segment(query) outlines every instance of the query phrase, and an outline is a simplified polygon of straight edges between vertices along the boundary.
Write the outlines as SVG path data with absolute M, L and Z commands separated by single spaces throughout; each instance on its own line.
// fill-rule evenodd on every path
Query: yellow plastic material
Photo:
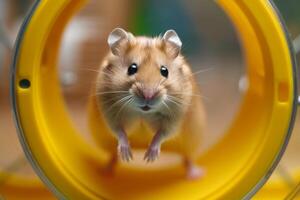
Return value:
M 289 181 L 284 180 L 282 177 L 278 176 L 275 178 L 273 178 L 265 184 L 263 188 L 257 193 L 253 199 L 254 200 L 284 200 L 282 199 L 289 200 L 300 200 L 300 196 L 299 191 L 295 191 L 295 189 L 300 179 L 300 175 L 299 171 L 296 173 L 292 174 L 292 178 L 294 183 L 289 183 Z
M 240 199 L 246 195 L 265 177 L 285 142 L 293 111 L 294 89 L 293 71 L 289 48 L 283 31 L 277 16 L 267 0 L 222 0 L 216 1 L 231 18 L 239 34 L 244 49 L 250 86 L 245 96 L 239 113 L 223 139 L 208 152 L 199 159 L 199 163 L 207 169 L 207 174 L 202 180 L 194 181 L 185 180 L 182 175 L 185 171 L 181 165 L 171 165 L 161 169 L 146 169 L 135 166 L 119 166 L 116 177 L 109 177 L 102 172 L 107 160 L 107 155 L 102 151 L 87 144 L 80 136 L 75 129 L 66 111 L 57 74 L 57 58 L 61 35 L 68 20 L 85 2 L 84 0 L 42 0 L 36 10 L 25 31 L 18 54 L 14 92 L 19 124 L 22 130 L 21 136 L 26 150 L 36 169 L 58 195 L 70 199 L 155 199 L 159 200 L 172 199 Z M 30 80 L 31 84 L 30 88 L 21 88 L 18 83 L 24 79 Z
M 4 174 L 0 173 L 0 176 L 9 176 L 9 180 L 6 182 L 1 184 L 0 191 L 0 199 L 2 198 L 10 200 L 42 200 L 40 199 L 47 200 L 55 200 L 54 196 L 50 193 L 46 187 L 42 185 L 40 181 L 36 179 L 29 179 L 20 177 L 12 174 L 8 174 L 8 173 Z

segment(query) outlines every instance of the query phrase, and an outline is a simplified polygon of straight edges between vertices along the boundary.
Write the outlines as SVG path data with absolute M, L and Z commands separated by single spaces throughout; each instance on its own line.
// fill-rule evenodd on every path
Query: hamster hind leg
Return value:
M 192 160 L 186 157 L 183 158 L 184 165 L 186 172 L 186 178 L 192 180 L 196 180 L 202 178 L 206 173 L 205 169 L 199 166 Z
M 181 150 L 181 155 L 183 160 L 183 164 L 185 168 L 186 172 L 186 177 L 189 179 L 193 180 L 202 178 L 205 174 L 205 169 L 197 164 L 199 163 L 195 162 L 197 161 L 200 155 L 202 143 L 202 136 L 201 132 L 196 129 L 187 128 L 189 129 L 185 129 L 185 131 L 181 136 L 180 140 L 182 151 Z

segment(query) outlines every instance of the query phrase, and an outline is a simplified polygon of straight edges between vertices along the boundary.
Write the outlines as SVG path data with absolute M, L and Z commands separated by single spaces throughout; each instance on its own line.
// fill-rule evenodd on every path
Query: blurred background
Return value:
M 195 1 L 191 0 L 130 0 L 126 1 L 118 0 L 89 0 L 87 4 L 71 21 L 66 29 L 61 44 L 59 64 L 59 74 L 67 108 L 74 123 L 87 141 L 94 145 L 87 126 L 87 102 L 90 95 L 90 88 L 95 82 L 96 71 L 107 50 L 106 40 L 109 33 L 114 27 L 122 27 L 136 35 L 156 36 L 163 33 L 169 29 L 176 29 L 183 42 L 183 53 L 195 71 L 203 70 L 196 76 L 202 93 L 208 120 L 205 142 L 203 149 L 204 152 L 221 138 L 232 121 L 238 109 L 246 85 L 244 59 L 238 36 L 229 20 L 225 14 L 214 1 L 208 0 Z M 9 100 L 9 73 L 13 46 L 21 23 L 34 0 L 0 0 L 0 188 L 9 182 L 10 176 L 6 172 L 17 174 L 28 179 L 37 178 L 25 158 L 19 144 L 12 116 Z M 296 168 L 300 169 L 300 160 L 297 154 L 300 149 L 300 125 L 298 117 L 290 145 L 273 178 L 282 178 L 291 189 L 295 187 L 300 180 L 294 180 L 291 174 Z M 275 2 L 287 23 L 291 36 L 295 41 L 295 48 L 300 50 L 300 22 L 300 0 L 276 0 Z

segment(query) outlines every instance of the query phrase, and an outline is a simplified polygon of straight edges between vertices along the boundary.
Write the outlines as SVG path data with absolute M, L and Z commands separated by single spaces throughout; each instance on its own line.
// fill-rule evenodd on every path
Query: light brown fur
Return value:
M 92 101 L 92 109 L 98 113 L 97 117 L 102 126 L 104 121 L 107 123 L 106 130 L 95 134 L 99 143 L 102 148 L 113 154 L 117 153 L 118 143 L 120 149 L 120 141 L 129 141 L 127 151 L 130 151 L 130 147 L 135 149 L 137 148 L 148 149 L 145 156 L 147 161 L 151 161 L 155 160 L 157 155 L 150 151 L 154 147 L 160 148 L 160 144 L 162 144 L 162 150 L 174 151 L 182 155 L 187 167 L 193 167 L 193 164 L 199 156 L 199 152 L 202 141 L 203 128 L 205 124 L 204 111 L 198 89 L 193 75 L 191 69 L 181 54 L 177 55 L 173 46 L 162 38 L 135 37 L 131 34 L 128 34 L 128 39 L 120 41 L 106 57 L 100 67 L 97 82 Z M 135 97 L 141 90 L 141 88 L 156 89 L 158 93 L 158 103 L 148 112 L 140 112 L 136 105 L 137 103 L 127 101 L 120 103 L 117 102 L 126 94 L 118 93 L 118 91 L 130 91 Z M 138 63 L 138 72 L 132 76 L 128 76 L 127 72 L 128 68 L 133 63 Z M 163 77 L 160 72 L 161 66 L 166 66 L 169 71 L 169 78 Z M 152 147 L 150 141 L 158 130 L 162 130 L 163 134 L 159 135 L 159 142 L 152 141 Z M 125 160 L 129 161 L 131 156 L 131 152 L 127 152 L 129 157 L 121 157 Z M 166 95 L 172 95 L 171 100 L 166 100 Z M 167 106 L 159 102 L 164 100 Z M 125 133 L 120 137 L 120 131 Z

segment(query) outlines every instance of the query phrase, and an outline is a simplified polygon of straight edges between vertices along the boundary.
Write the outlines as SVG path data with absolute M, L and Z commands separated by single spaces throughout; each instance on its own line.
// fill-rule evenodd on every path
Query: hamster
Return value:
M 131 148 L 145 149 L 144 160 L 148 162 L 154 162 L 159 156 L 161 148 L 181 154 L 187 177 L 192 179 L 200 177 L 204 174 L 204 170 L 196 165 L 196 161 L 199 156 L 205 122 L 205 113 L 195 78 L 190 67 L 181 53 L 182 42 L 174 30 L 169 30 L 161 37 L 152 38 L 146 37 L 136 37 L 132 34 L 120 28 L 115 28 L 108 37 L 108 43 L 110 50 L 100 66 L 97 77 L 97 81 L 94 90 L 92 111 L 99 113 L 99 123 L 104 126 L 103 120 L 109 130 L 95 133 L 100 145 L 111 154 L 110 168 L 114 168 L 119 156 L 122 161 L 130 161 L 133 157 Z M 146 134 L 148 129 L 151 134 Z

